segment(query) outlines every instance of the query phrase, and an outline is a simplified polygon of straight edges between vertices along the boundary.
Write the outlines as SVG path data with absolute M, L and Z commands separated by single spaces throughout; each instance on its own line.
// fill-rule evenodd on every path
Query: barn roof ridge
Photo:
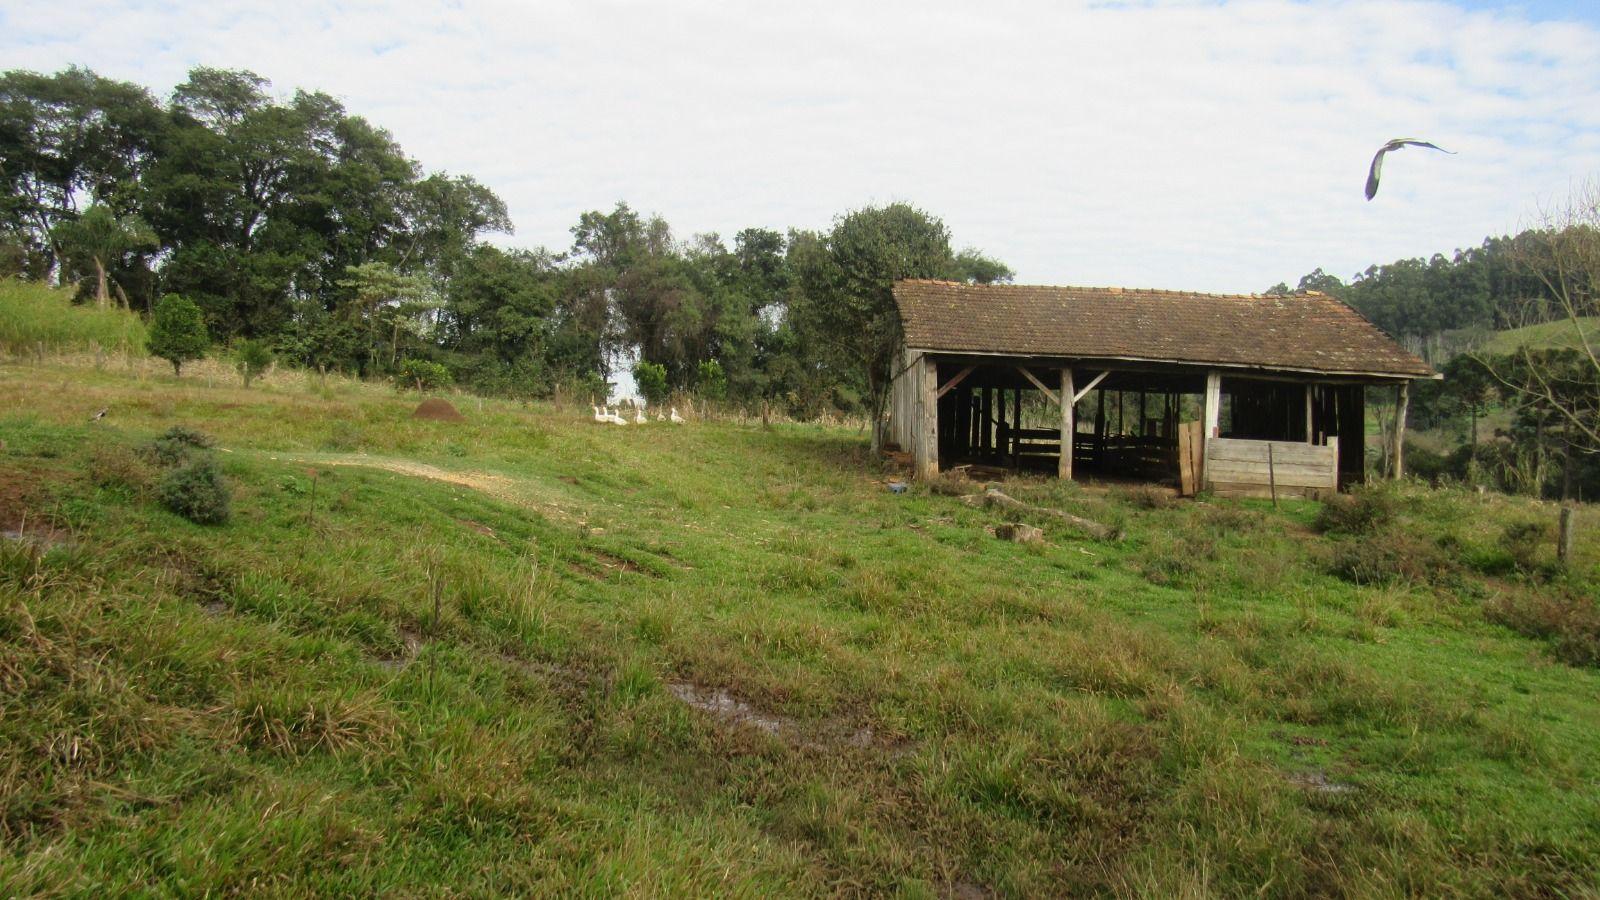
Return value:
M 1339 298 L 1318 291 L 1298 291 L 1288 294 L 1220 294 L 1179 290 L 1001 284 L 981 285 L 934 279 L 904 279 L 894 283 L 893 292 L 907 347 L 943 352 L 1095 358 L 1117 358 L 1391 377 L 1434 377 L 1432 368 Z

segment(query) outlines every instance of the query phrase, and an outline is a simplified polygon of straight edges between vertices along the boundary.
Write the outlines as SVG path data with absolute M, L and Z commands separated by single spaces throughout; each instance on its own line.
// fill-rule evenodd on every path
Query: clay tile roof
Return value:
M 1433 377 L 1430 367 L 1340 300 L 1314 291 L 1283 296 L 1227 295 L 1140 289 L 968 284 L 927 280 L 901 280 L 893 286 L 907 347 L 934 351 L 1183 362 L 1345 374 Z

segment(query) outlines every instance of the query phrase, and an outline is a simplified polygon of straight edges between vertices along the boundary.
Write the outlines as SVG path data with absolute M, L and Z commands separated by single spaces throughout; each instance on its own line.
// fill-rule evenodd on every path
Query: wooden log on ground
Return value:
M 994 488 L 989 488 L 981 494 L 968 495 L 962 498 L 963 502 L 973 506 L 986 506 L 1041 514 L 1057 518 L 1100 540 L 1116 540 L 1119 536 L 1116 529 L 1098 522 L 1056 509 L 1028 505 Z

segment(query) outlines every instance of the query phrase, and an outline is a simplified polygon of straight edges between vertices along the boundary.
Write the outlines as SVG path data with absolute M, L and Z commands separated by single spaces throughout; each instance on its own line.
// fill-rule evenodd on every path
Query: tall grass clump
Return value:
M 89 349 L 96 346 L 107 350 L 132 349 L 142 355 L 144 351 L 146 330 L 136 313 L 126 310 L 73 304 L 69 291 L 10 278 L 0 279 L 0 347 L 13 356 L 36 353 L 42 349 L 46 352 Z

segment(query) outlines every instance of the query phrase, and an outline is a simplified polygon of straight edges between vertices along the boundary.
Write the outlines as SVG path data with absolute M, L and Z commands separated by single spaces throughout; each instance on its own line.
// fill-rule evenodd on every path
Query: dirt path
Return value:
M 490 472 L 450 470 L 412 460 L 390 457 L 375 457 L 362 454 L 286 454 L 275 458 L 311 465 L 340 466 L 373 468 L 411 477 L 423 478 L 468 488 L 511 504 L 533 509 L 552 518 L 571 523 L 585 523 L 584 511 L 559 492 L 532 479 L 518 479 Z

